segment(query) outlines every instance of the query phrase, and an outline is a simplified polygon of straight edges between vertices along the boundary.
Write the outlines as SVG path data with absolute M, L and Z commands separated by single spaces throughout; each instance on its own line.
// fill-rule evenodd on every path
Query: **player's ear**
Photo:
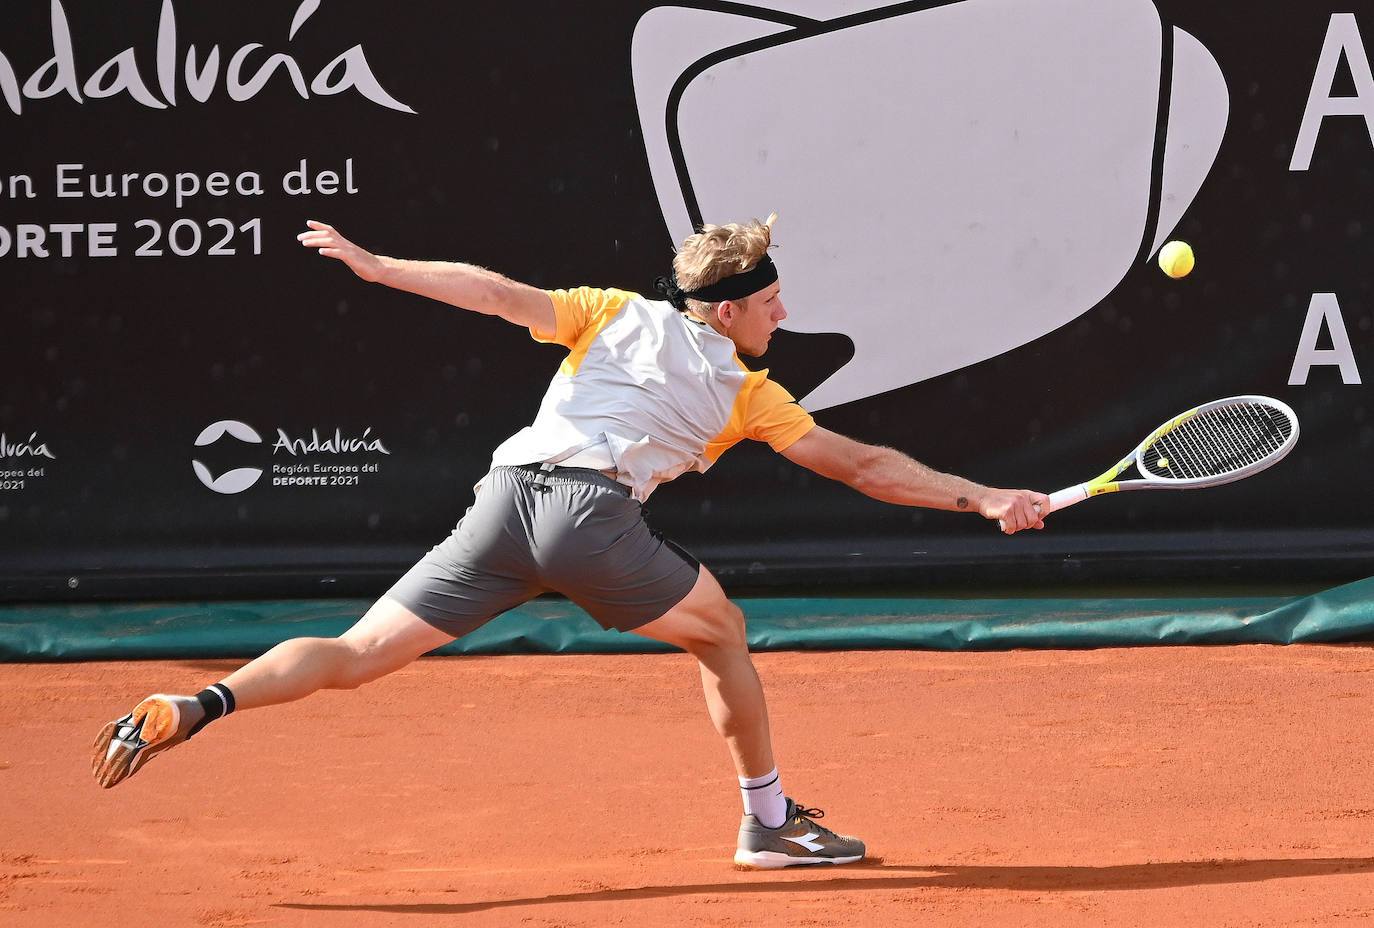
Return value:
M 717 317 L 722 324 L 728 327 L 732 324 L 736 315 L 739 311 L 739 306 L 734 300 L 724 300 L 716 305 L 716 313 Z

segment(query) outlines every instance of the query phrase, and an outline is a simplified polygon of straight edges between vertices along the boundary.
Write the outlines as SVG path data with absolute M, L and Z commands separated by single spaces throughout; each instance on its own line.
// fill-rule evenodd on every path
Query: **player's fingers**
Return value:
M 1008 501 L 1004 512 L 998 519 L 998 525 L 1002 532 L 1009 535 L 1030 528 L 1043 529 L 1043 516 L 1049 509 L 1048 497 L 1028 491 L 1016 491 Z
M 1025 499 L 1013 507 L 1010 514 L 1014 515 L 1014 519 L 1003 519 L 1003 527 L 1007 534 L 1013 534 L 1018 531 L 1030 528 L 1043 528 L 1043 522 L 1041 518 L 1042 506 L 1036 502 L 1030 502 L 1028 506 Z

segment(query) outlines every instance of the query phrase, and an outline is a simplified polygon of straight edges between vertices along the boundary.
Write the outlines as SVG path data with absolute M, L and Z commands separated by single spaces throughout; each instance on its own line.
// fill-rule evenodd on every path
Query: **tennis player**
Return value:
M 155 694 L 101 730 L 92 749 L 95 778 L 107 789 L 125 780 L 152 758 L 232 711 L 289 702 L 322 689 L 352 689 L 402 667 L 544 591 L 563 593 L 608 629 L 632 632 L 679 647 L 698 660 L 709 714 L 733 757 L 744 806 L 735 861 L 758 868 L 851 863 L 865 856 L 864 843 L 817 824 L 823 813 L 787 798 L 774 759 L 764 694 L 747 646 L 744 617 L 705 566 L 646 526 L 640 507 L 657 486 L 687 471 L 704 471 L 742 438 L 763 441 L 792 461 L 877 499 L 901 505 L 976 512 L 1008 532 L 1044 527 L 1039 514 L 1048 497 L 1028 490 L 994 489 L 932 469 L 897 451 L 860 443 L 819 426 L 766 371 L 750 372 L 738 357 L 763 355 L 776 328 L 786 318 L 776 266 L 770 256 L 772 218 L 704 228 L 684 241 L 655 298 L 617 289 L 542 290 L 465 263 L 391 259 L 362 249 L 325 223 L 310 221 L 299 242 L 347 265 L 360 278 L 505 319 L 569 350 L 533 422 L 498 447 L 471 506 L 451 535 L 420 560 L 349 630 L 336 639 L 303 638 L 286 641 L 194 696 Z

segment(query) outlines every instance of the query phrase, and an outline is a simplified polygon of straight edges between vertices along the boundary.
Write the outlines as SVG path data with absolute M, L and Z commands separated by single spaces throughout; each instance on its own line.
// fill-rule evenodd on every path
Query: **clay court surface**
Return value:
M 730 863 L 740 806 L 727 756 L 705 716 L 694 663 L 680 655 L 431 657 L 358 692 L 327 692 L 295 705 L 232 715 L 108 792 L 90 779 L 88 746 L 100 725 L 152 691 L 193 692 L 238 662 L 0 664 L 0 925 L 21 926 L 604 926 L 608 925 L 1251 926 L 1355 925 L 1374 920 L 1374 809 L 1369 760 L 1374 743 L 1374 652 L 1365 647 L 1298 645 L 960 653 L 892 651 L 758 654 L 788 793 L 829 813 L 825 823 L 867 839 L 873 860 L 851 867 L 746 873 Z

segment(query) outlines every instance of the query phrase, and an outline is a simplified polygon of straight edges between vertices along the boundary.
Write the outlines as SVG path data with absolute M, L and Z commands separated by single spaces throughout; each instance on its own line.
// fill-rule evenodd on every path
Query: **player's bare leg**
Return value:
M 708 711 L 719 734 L 725 739 L 740 778 L 754 778 L 766 774 L 775 767 L 764 692 L 748 649 L 743 612 L 727 599 L 717 580 L 703 567 L 692 591 L 666 615 L 635 630 L 639 634 L 680 647 L 698 660 Z
M 256 708 L 298 700 L 321 689 L 353 689 L 401 668 L 426 653 L 452 641 L 453 637 L 426 623 L 407 608 L 384 596 L 351 628 L 338 638 L 298 638 L 281 643 L 222 680 L 234 692 L 237 709 Z
M 207 717 L 207 704 L 216 711 L 215 719 L 236 709 L 256 708 L 300 699 L 321 689 L 353 689 L 391 672 L 454 639 L 424 622 L 397 602 L 384 598 L 378 601 L 359 622 L 338 638 L 300 638 L 281 643 L 196 696 L 156 694 L 142 701 L 131 713 L 102 727 L 93 745 L 92 764 L 95 778 L 105 789 L 114 786 L 138 771 L 150 758 L 188 739 L 202 727 Z
M 774 868 L 799 865 L 851 863 L 861 859 L 866 851 L 863 841 L 835 833 L 814 822 L 825 814 L 818 809 L 807 809 L 783 796 L 773 754 L 765 694 L 749 653 L 743 612 L 728 600 L 715 578 L 703 567 L 692 592 L 664 616 L 637 629 L 638 633 L 682 648 L 698 660 L 708 709 L 716 729 L 726 741 L 735 764 L 745 802 L 735 860 L 740 866 Z

